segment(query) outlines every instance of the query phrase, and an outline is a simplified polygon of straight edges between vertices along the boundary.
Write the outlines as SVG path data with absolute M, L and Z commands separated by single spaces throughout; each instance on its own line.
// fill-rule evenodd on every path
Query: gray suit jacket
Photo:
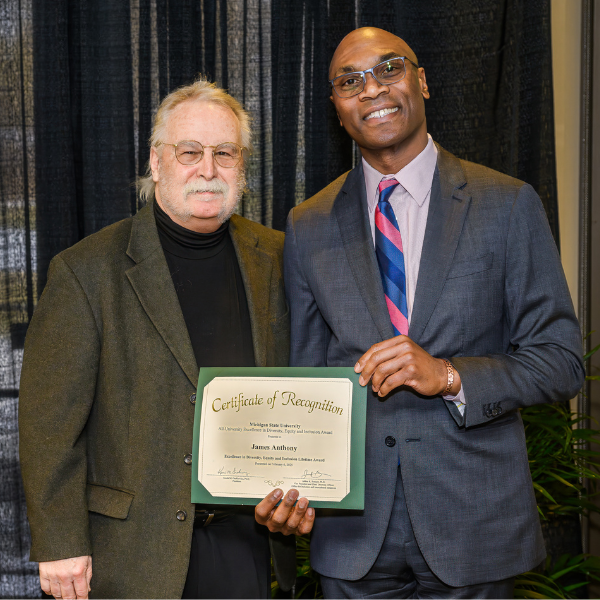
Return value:
M 35 312 L 27 334 L 20 394 L 20 456 L 32 537 L 31 560 L 44 561 L 93 554 L 92 596 L 106 598 L 181 597 L 189 562 L 194 511 L 190 492 L 192 468 L 184 462 L 184 456 L 192 451 L 193 404 L 189 401 L 197 386 L 198 370 L 188 333 L 156 229 L 151 203 L 134 216 L 104 229 L 58 255 L 51 263 L 49 280 Z M 289 319 L 282 281 L 283 234 L 233 215 L 229 228 L 246 290 L 257 366 L 288 366 Z M 188 513 L 185 522 L 175 518 L 178 510 Z
M 404 388 L 381 400 L 369 390 L 367 406 L 366 485 L 364 513 L 318 514 L 310 550 L 314 567 L 326 576 L 355 580 L 367 574 L 381 548 L 392 507 L 399 459 L 407 505 L 417 542 L 432 571 L 449 586 L 460 586 L 504 579 L 539 565 L 545 554 L 529 469 L 520 407 L 572 398 L 583 383 L 581 337 L 557 251 L 540 201 L 530 185 L 458 158 L 439 148 L 409 336 L 432 355 L 451 359 L 461 376 L 467 404 L 464 418 L 455 406 L 439 397 L 425 398 Z M 284 252 L 286 291 L 292 315 L 291 365 L 350 366 L 373 344 L 393 336 L 368 222 L 362 164 L 290 212 Z M 397 441 L 392 448 L 384 443 L 389 435 Z

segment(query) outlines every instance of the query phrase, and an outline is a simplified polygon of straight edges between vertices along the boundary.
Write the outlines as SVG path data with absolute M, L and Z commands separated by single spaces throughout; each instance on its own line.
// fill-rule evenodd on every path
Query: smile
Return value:
M 398 107 L 393 107 L 395 108 L 387 108 L 377 111 L 371 113 L 367 116 L 363 120 L 368 120 L 374 118 L 380 118 L 392 113 L 398 111 Z

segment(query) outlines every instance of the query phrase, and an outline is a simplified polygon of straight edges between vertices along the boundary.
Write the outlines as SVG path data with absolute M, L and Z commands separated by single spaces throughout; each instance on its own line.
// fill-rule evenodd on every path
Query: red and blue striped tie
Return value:
M 379 201 L 375 211 L 375 238 L 376 252 L 388 309 L 395 335 L 408 335 L 408 316 L 406 292 L 406 279 L 402 240 L 395 214 L 389 201 L 393 191 L 400 183 L 395 179 L 383 179 L 379 185 Z

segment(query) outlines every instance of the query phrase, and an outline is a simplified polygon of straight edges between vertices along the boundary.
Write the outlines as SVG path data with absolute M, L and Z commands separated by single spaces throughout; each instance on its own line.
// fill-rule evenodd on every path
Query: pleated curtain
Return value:
M 29 536 L 18 461 L 18 389 L 24 339 L 28 323 L 44 285 L 49 262 L 54 255 L 101 228 L 133 214 L 139 207 L 132 182 L 146 170 L 152 116 L 164 94 L 202 74 L 229 90 L 252 113 L 255 151 L 248 164 L 248 191 L 239 210 L 244 216 L 282 230 L 288 211 L 354 165 L 360 156 L 339 123 L 329 98 L 328 65 L 335 48 L 343 36 L 357 26 L 376 25 L 403 37 L 413 48 L 426 72 L 431 98 L 426 104 L 428 128 L 436 142 L 459 156 L 494 168 L 531 183 L 541 196 L 555 237 L 558 233 L 554 141 L 549 0 L 191 0 L 0 0 L 0 316 L 0 597 L 39 597 L 36 566 L 28 562 Z

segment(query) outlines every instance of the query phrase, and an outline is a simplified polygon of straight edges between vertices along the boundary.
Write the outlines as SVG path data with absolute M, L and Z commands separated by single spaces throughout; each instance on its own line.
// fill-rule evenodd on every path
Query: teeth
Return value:
M 366 120 L 373 118 L 380 118 L 386 115 L 397 111 L 399 107 L 396 107 L 392 108 L 388 108 L 377 111 L 374 112 L 369 114 L 365 119 Z

